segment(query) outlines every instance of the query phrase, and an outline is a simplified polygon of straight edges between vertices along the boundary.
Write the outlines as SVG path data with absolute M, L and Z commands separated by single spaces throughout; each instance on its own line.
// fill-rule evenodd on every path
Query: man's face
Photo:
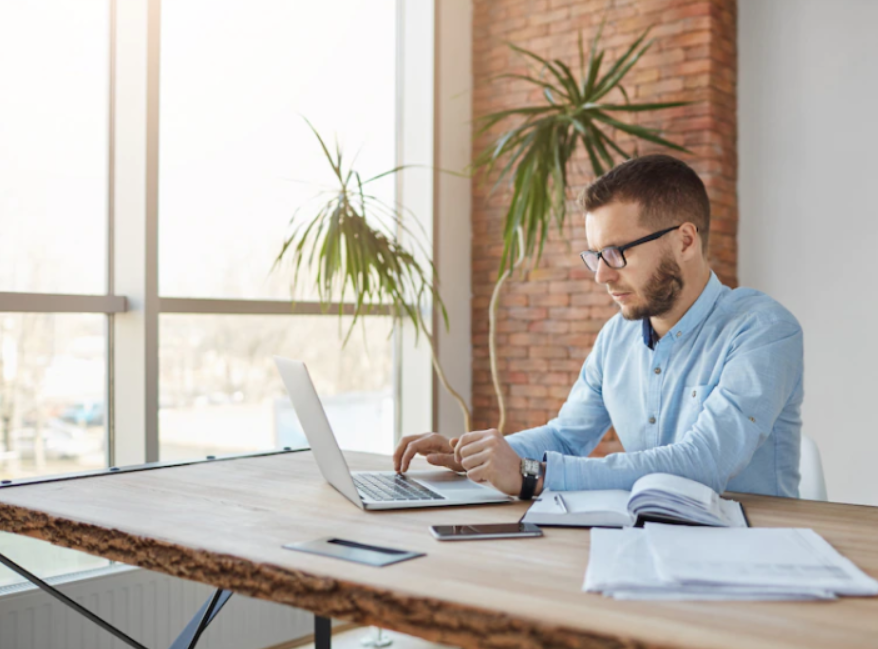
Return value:
M 631 248 L 624 253 L 628 265 L 621 269 L 612 269 L 602 259 L 595 275 L 596 282 L 605 286 L 619 307 L 624 318 L 630 320 L 662 316 L 673 308 L 683 288 L 682 272 L 667 241 L 663 238 Z M 598 251 L 608 246 L 621 246 L 653 233 L 639 223 L 639 204 L 613 202 L 586 214 L 586 233 L 589 249 Z M 672 232 L 665 237 L 674 236 Z

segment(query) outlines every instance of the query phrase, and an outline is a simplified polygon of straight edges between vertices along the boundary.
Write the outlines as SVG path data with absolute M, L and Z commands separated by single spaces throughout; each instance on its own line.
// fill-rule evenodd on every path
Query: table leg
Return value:
M 49 584 L 6 557 L 0 553 L 0 563 L 15 572 L 59 601 L 85 617 L 129 646 L 135 649 L 147 649 L 146 647 L 98 616 L 82 606 Z M 217 589 L 215 593 L 208 599 L 169 649 L 194 649 L 202 633 L 213 620 L 231 596 L 232 592 L 227 590 Z M 331 645 L 325 644 L 326 649 Z
M 314 617 L 315 631 L 315 649 L 331 649 L 331 619 L 326 617 L 315 615 Z
M 233 593 L 227 590 L 217 589 L 215 593 L 208 599 L 171 646 L 170 649 L 194 649 L 202 633 L 213 620 Z
M 0 563 L 15 572 L 53 597 L 85 617 L 129 646 L 138 649 L 148 649 L 143 645 L 139 643 L 95 614 L 88 610 L 47 583 L 1 554 L 0 555 Z

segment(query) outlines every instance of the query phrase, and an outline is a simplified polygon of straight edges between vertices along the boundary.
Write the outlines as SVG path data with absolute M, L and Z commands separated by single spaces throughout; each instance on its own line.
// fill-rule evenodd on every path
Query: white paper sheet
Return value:
M 656 568 L 645 529 L 633 528 L 618 529 L 591 529 L 591 549 L 583 589 L 588 592 L 601 592 L 606 596 L 629 600 L 741 600 L 760 601 L 834 599 L 834 594 L 824 589 L 809 587 L 683 584 L 664 578 Z
M 878 595 L 878 583 L 841 555 L 813 530 L 792 528 L 702 528 L 655 524 L 647 524 L 645 530 L 657 573 L 661 579 L 685 584 L 712 584 L 746 586 L 773 586 L 794 590 L 799 588 L 824 589 L 840 595 Z

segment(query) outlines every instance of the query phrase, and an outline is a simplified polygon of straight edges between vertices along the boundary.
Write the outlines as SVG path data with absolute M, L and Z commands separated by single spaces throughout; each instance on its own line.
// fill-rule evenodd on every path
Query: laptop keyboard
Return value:
M 362 498 L 374 501 L 416 501 L 445 500 L 445 497 L 432 490 L 401 475 L 395 474 L 355 474 L 353 479 Z

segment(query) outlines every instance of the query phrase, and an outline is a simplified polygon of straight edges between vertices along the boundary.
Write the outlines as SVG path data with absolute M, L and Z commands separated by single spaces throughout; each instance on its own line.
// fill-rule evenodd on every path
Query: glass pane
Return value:
M 392 322 L 389 317 L 372 316 L 361 319 L 344 349 L 341 344 L 351 318 L 338 319 L 332 316 L 246 316 L 165 314 L 160 319 L 160 456 L 163 461 L 304 446 L 308 446 L 271 356 L 277 355 L 305 361 L 342 449 L 389 453 L 393 450 Z
M 0 532 L 0 544 L 3 554 L 30 572 L 43 579 L 109 566 L 111 561 L 65 548 L 24 536 Z M 0 565 L 0 587 L 12 584 L 22 583 L 26 581 L 16 573 Z
M 0 475 L 6 479 L 85 471 L 106 467 L 105 389 L 106 375 L 106 316 L 99 314 L 52 314 L 0 313 Z
M 106 467 L 105 387 L 106 377 L 106 316 L 98 314 L 56 314 L 0 313 L 0 480 L 93 470 Z M 42 578 L 110 564 L 105 560 L 15 535 L 2 534 L 0 540 L 4 553 Z M 22 581 L 15 573 L 0 568 L 0 585 Z
M 106 257 L 108 169 L 108 57 L 109 43 L 108 0 L 34 0 L 22 2 L 0 2 L 0 197 L 0 291 L 103 294 L 106 289 Z
M 264 0 L 255 5 L 245 0 L 177 0 L 163 4 L 160 146 L 160 293 L 164 296 L 246 298 L 290 298 L 289 272 L 269 274 L 296 208 L 312 205 L 315 195 L 333 185 L 333 173 L 302 116 L 307 117 L 332 147 L 337 134 L 348 161 L 358 153 L 356 167 L 364 179 L 395 167 L 395 133 L 395 0 L 338 0 L 314 3 Z M 386 203 L 394 201 L 393 177 L 377 181 L 374 192 Z M 312 299 L 315 292 L 303 289 L 296 292 L 298 299 Z

